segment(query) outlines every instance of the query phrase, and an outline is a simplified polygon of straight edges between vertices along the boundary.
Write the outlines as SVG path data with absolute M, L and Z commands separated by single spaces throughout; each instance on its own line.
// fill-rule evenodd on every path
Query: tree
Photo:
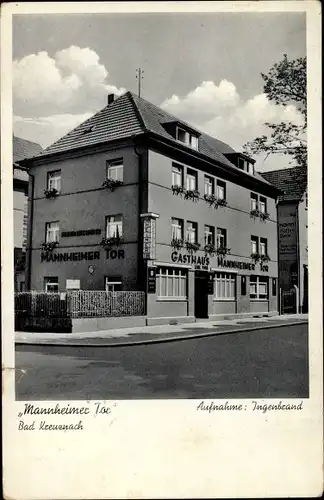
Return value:
M 306 57 L 304 57 L 289 61 L 286 53 L 280 62 L 273 65 L 268 74 L 261 73 L 264 83 L 264 92 L 270 101 L 285 107 L 293 103 L 301 115 L 303 123 L 298 125 L 288 121 L 283 121 L 277 124 L 267 122 L 264 124 L 269 130 L 269 134 L 256 137 L 253 141 L 246 143 L 243 147 L 244 153 L 251 156 L 254 154 L 266 153 L 266 158 L 271 154 L 281 154 L 288 155 L 293 159 L 288 163 L 293 163 L 297 166 L 307 166 L 307 143 L 306 139 L 307 113 L 306 78 L 307 74 L 306 67 Z

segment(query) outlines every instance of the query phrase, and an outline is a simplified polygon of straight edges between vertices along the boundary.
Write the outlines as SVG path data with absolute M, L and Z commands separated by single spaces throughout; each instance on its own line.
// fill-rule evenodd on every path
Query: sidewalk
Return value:
M 285 326 L 297 324 L 303 324 L 308 323 L 308 314 L 297 314 L 295 315 L 287 315 L 257 318 L 252 318 L 191 323 L 175 325 L 163 325 L 139 327 L 100 331 L 77 333 L 29 332 L 15 332 L 15 344 L 48 345 L 81 346 L 105 346 L 107 347 L 144 344 L 155 342 L 173 341 L 221 334 L 225 334 Z

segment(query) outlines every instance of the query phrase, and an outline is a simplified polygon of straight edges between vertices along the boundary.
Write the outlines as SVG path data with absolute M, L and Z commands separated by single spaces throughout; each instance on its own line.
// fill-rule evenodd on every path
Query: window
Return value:
M 267 255 L 267 239 L 263 238 L 260 238 L 260 254 L 263 255 Z
M 50 222 L 46 223 L 46 243 L 54 242 L 58 242 L 59 240 L 59 222 L 57 221 L 53 222 Z
M 252 276 L 250 278 L 250 299 L 259 299 L 264 300 L 268 298 L 268 279 L 264 277 Z
M 254 175 L 254 167 L 253 163 L 248 162 L 247 165 L 247 169 L 249 170 L 247 170 L 249 174 Z
M 251 194 L 251 211 L 259 209 L 258 208 L 258 196 L 256 194 L 252 193 Z
M 260 195 L 259 202 L 259 211 L 262 213 L 266 213 L 267 211 L 267 202 L 266 198 L 265 198 L 261 196 Z
M 183 238 L 183 220 L 175 218 L 172 218 L 172 239 L 182 240 Z
M 251 254 L 255 254 L 259 252 L 258 237 L 254 236 L 251 236 Z
M 227 244 L 227 233 L 226 229 L 221 228 L 217 228 L 217 248 L 226 248 Z
M 105 280 L 105 291 L 108 292 L 113 292 L 120 291 L 121 289 L 122 281 L 120 277 L 107 277 L 106 275 Z
M 183 167 L 182 167 L 178 165 L 172 164 L 172 185 L 175 186 L 183 186 Z
M 305 195 L 305 210 L 308 210 L 308 193 L 306 190 Z
M 177 140 L 187 145 L 196 150 L 198 150 L 198 136 L 195 135 L 183 129 L 178 127 L 177 130 L 177 137 L 176 135 Z
M 244 296 L 246 295 L 246 276 L 241 276 L 241 295 Z
M 47 188 L 48 190 L 55 189 L 59 192 L 61 191 L 61 170 L 55 170 L 57 171 L 48 172 L 47 177 Z
M 45 277 L 44 280 L 44 288 L 45 292 L 58 292 L 59 288 L 58 281 L 58 277 Z
M 106 217 L 106 238 L 119 237 L 121 237 L 123 232 L 123 225 L 122 216 L 123 215 L 119 214 L 118 215 L 114 215 Z
M 218 199 L 226 200 L 226 186 L 225 182 L 218 180 L 217 181 L 217 188 L 216 195 Z
M 162 267 L 157 269 L 157 294 L 159 298 L 166 298 L 187 299 L 187 271 L 182 269 L 172 268 L 166 268 Z
M 106 166 L 107 172 L 106 170 L 107 179 L 111 180 L 115 180 L 123 182 L 123 160 L 121 157 L 120 159 L 113 160 L 109 160 L 106 162 Z
M 197 243 L 197 223 L 189 221 L 187 221 L 186 240 L 192 243 Z
M 206 225 L 205 224 L 204 231 L 204 239 L 205 245 L 210 244 L 214 245 L 215 243 L 215 234 L 214 227 Z
M 214 194 L 214 180 L 212 177 L 205 175 L 204 180 L 204 194 L 209 196 L 213 194 Z
M 242 158 L 238 158 L 238 167 L 242 170 L 244 170 L 244 165 L 245 163 L 243 159 Z
M 235 286 L 236 282 L 236 278 L 235 274 L 221 273 L 217 272 L 215 276 L 214 298 L 217 300 L 235 300 L 236 296 L 236 288 Z
M 198 190 L 197 189 L 197 172 L 193 170 L 189 169 L 187 169 L 186 184 L 186 189 L 192 191 Z

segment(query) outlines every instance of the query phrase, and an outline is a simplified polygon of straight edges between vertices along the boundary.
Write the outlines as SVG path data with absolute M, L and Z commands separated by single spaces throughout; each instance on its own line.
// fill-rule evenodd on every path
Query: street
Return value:
M 197 398 L 280 398 L 309 397 L 308 378 L 308 324 L 301 324 L 237 333 L 217 335 L 209 337 L 162 343 L 122 347 L 50 346 L 16 345 L 16 400 L 24 400 L 154 399 Z

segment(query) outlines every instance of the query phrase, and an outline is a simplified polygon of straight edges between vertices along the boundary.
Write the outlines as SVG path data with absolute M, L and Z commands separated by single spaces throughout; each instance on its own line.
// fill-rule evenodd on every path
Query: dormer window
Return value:
M 198 136 L 195 135 L 190 132 L 189 132 L 182 128 L 178 127 L 177 128 L 177 134 L 176 136 L 177 140 L 192 148 L 193 149 L 198 150 Z
M 254 167 L 253 163 L 243 158 L 239 157 L 238 160 L 238 167 L 242 170 L 252 175 L 254 175 Z

